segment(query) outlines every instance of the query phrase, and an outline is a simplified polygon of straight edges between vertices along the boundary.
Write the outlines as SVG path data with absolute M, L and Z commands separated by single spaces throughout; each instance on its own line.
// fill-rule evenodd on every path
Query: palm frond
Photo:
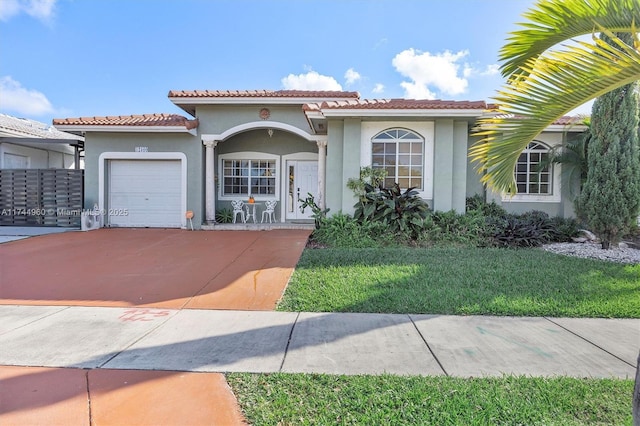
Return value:
M 551 166 L 553 163 L 562 165 L 561 171 L 564 181 L 572 183 L 578 183 L 580 191 L 583 184 L 586 179 L 588 166 L 587 159 L 587 148 L 591 138 L 591 134 L 589 130 L 575 140 L 559 145 L 554 146 L 550 151 L 548 158 L 540 163 L 540 170 Z M 573 185 L 570 185 L 570 192 L 573 196 Z
M 536 60 L 550 48 L 573 38 L 588 34 L 593 34 L 598 27 L 606 28 L 612 32 L 629 32 L 632 26 L 640 23 L 640 2 L 636 0 L 540 0 L 535 8 L 529 10 L 523 15 L 529 22 L 519 24 L 523 29 L 512 32 L 505 45 L 500 52 L 500 60 L 504 62 L 500 69 L 504 77 L 515 75 L 526 74 L 526 64 L 532 60 Z
M 566 51 L 554 51 L 537 59 L 531 58 L 520 68 L 526 73 L 515 77 L 494 97 L 499 106 L 497 114 L 480 119 L 474 135 L 481 138 L 470 150 L 470 158 L 479 164 L 483 182 L 493 189 L 515 193 L 513 170 L 519 155 L 529 142 L 557 119 L 594 98 L 640 79 L 640 53 L 632 46 L 627 45 L 607 29 L 598 26 L 598 31 L 606 33 L 617 45 L 617 49 L 594 36 L 593 43 L 581 42 L 566 47 Z

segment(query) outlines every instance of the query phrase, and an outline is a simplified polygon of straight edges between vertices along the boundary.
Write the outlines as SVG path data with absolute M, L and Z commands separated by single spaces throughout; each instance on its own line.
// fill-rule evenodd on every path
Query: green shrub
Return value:
M 489 218 L 489 222 L 493 228 L 493 237 L 496 245 L 510 247 L 536 247 L 551 242 L 568 241 L 577 234 L 577 224 L 576 220 L 558 218 L 550 219 L 547 213 L 535 210 L 519 215 L 509 215 L 503 218 Z
M 384 223 L 390 232 L 415 238 L 424 228 L 424 220 L 427 216 L 429 211 L 428 205 L 418 194 L 415 188 L 408 188 L 403 192 L 397 183 L 391 188 L 375 187 L 369 184 L 364 185 L 365 193 L 358 202 L 354 205 L 355 209 L 354 218 L 359 222 L 371 221 Z
M 571 242 L 573 238 L 578 236 L 580 227 L 579 223 L 576 219 L 572 218 L 563 218 L 558 216 L 550 219 L 552 222 L 552 238 L 551 242 Z
M 341 212 L 323 220 L 319 228 L 315 230 L 311 238 L 318 243 L 332 247 L 353 248 L 381 247 L 390 245 L 395 243 L 396 235 L 388 230 L 386 225 L 380 222 L 375 222 L 367 221 L 359 222 L 349 215 Z
M 366 194 L 365 185 L 370 185 L 373 187 L 378 187 L 383 184 L 384 181 L 387 176 L 387 173 L 385 169 L 374 168 L 370 167 L 362 167 L 360 170 L 359 178 L 355 179 L 353 178 L 349 178 L 346 185 L 348 189 L 352 190 L 355 195 L 360 199 Z
M 460 244 L 472 246 L 484 246 L 491 245 L 488 238 L 486 221 L 484 216 L 477 211 L 465 214 L 457 214 L 454 210 L 447 212 L 433 212 L 424 220 L 424 229 L 418 239 L 419 245 L 444 243 L 442 242 Z
M 569 241 L 578 234 L 579 224 L 575 219 L 567 219 L 559 217 L 550 218 L 546 212 L 532 211 L 519 215 L 510 214 L 495 202 L 485 203 L 481 196 L 468 197 L 467 202 L 467 214 L 459 214 L 452 210 L 447 212 L 430 212 L 426 204 L 412 188 L 402 192 L 397 184 L 391 189 L 377 188 L 365 183 L 365 194 L 355 206 L 356 210 L 353 217 L 347 214 L 339 213 L 331 217 L 322 219 L 311 238 L 320 244 L 335 247 L 380 247 L 394 245 L 417 246 L 427 246 L 450 244 L 477 247 L 534 247 L 551 242 L 562 242 Z
M 230 209 L 223 208 L 216 211 L 215 218 L 216 218 L 216 222 L 221 223 L 232 223 L 233 219 L 233 211 Z
M 315 228 L 319 229 L 323 220 L 325 220 L 327 214 L 330 209 L 329 208 L 321 209 L 316 203 L 313 194 L 308 193 L 306 199 L 298 199 L 301 205 L 302 211 L 304 214 L 304 210 L 308 207 L 312 210 L 312 217 L 314 218 Z
M 478 212 L 485 216 L 490 217 L 505 217 L 509 214 L 503 207 L 499 205 L 493 200 L 489 204 L 485 201 L 482 195 L 478 194 L 473 196 L 466 199 L 466 213 Z

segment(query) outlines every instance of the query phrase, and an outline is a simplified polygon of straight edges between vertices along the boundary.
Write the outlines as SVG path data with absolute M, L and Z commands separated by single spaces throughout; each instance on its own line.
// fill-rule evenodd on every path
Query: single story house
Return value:
M 168 98 L 188 115 L 162 114 L 54 119 L 56 128 L 85 136 L 85 209 L 97 204 L 103 213 L 105 226 L 143 227 L 187 227 L 185 211 L 194 211 L 194 226 L 214 223 L 216 210 L 230 207 L 232 201 L 253 196 L 257 203 L 277 200 L 276 221 L 293 222 L 309 220 L 311 212 L 300 208 L 300 199 L 311 193 L 319 205 L 335 212 L 353 213 L 356 197 L 346 186 L 348 178 L 357 178 L 362 167 L 384 168 L 388 173 L 388 182 L 398 182 L 402 188 L 415 187 L 433 210 L 464 212 L 466 198 L 486 191 L 468 157 L 468 149 L 475 141 L 470 132 L 476 119 L 488 112 L 485 101 L 414 100 L 408 99 L 361 99 L 357 92 L 339 91 L 264 90 L 222 91 L 169 91 Z M 512 197 L 489 192 L 486 199 L 496 201 L 512 211 L 543 210 L 552 215 L 573 216 L 569 185 L 563 183 L 558 165 L 541 170 L 537 165 L 552 148 L 585 130 L 571 119 L 563 119 L 546 129 L 522 154 L 516 170 L 519 194 Z

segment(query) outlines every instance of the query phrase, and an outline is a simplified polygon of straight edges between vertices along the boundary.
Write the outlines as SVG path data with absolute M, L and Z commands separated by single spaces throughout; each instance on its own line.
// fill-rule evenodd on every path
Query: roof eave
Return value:
M 40 133 L 22 131 L 18 129 L 14 129 L 3 127 L 0 130 L 0 136 L 17 137 L 26 138 L 49 139 L 67 139 L 72 142 L 78 139 L 72 135 L 64 135 L 62 131 L 55 133 L 51 133 L 45 134 L 44 132 Z M 57 126 L 55 130 L 59 130 Z
M 482 116 L 484 110 L 478 109 L 367 109 L 355 108 L 353 109 L 342 108 L 338 109 L 322 109 L 321 112 L 324 117 L 353 117 L 357 116 L 364 117 L 429 117 L 433 118 L 440 117 L 469 118 L 476 118 Z
M 543 131 L 548 132 L 583 132 L 587 130 L 588 126 L 581 124 L 553 124 L 549 126 Z
M 258 97 L 254 96 L 246 97 L 217 97 L 219 96 L 204 97 L 200 96 L 196 97 L 179 96 L 177 97 L 169 97 L 170 101 L 178 106 L 183 105 L 260 105 L 264 104 L 277 105 L 299 105 L 311 103 L 316 103 L 320 101 L 338 101 L 346 99 L 341 97 L 329 98 L 299 97 Z
M 183 126 L 136 126 L 114 125 L 56 125 L 56 128 L 63 130 L 70 131 L 93 132 L 116 132 L 139 133 L 188 133 L 193 135 L 197 135 L 197 128 L 189 129 Z

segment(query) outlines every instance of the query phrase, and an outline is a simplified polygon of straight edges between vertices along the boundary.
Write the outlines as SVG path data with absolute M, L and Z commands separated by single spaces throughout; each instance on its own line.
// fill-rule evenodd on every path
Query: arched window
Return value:
M 396 181 L 402 189 L 413 187 L 423 191 L 424 181 L 424 139 L 416 133 L 403 129 L 389 129 L 378 134 L 372 138 L 372 168 L 377 169 L 383 169 L 387 171 L 387 177 L 385 181 L 385 187 L 391 187 Z
M 532 141 L 520 155 L 518 159 L 515 171 L 515 177 L 518 194 L 543 195 L 547 195 L 552 194 L 552 167 L 548 162 L 550 148 L 538 141 Z

